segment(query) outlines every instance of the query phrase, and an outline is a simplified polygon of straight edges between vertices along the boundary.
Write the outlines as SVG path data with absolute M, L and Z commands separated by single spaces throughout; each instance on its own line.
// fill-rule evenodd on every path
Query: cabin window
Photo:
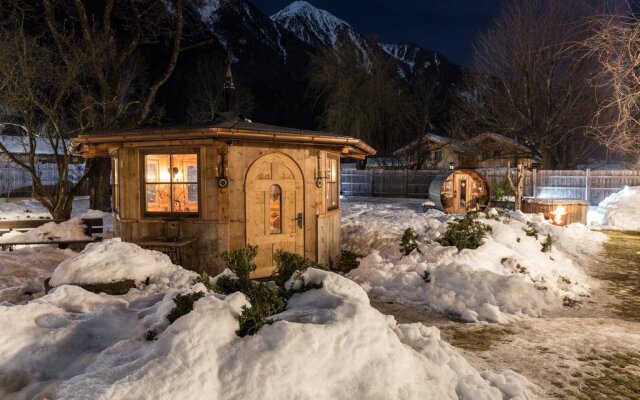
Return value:
M 272 185 L 269 190 L 269 234 L 282 234 L 282 222 L 281 218 L 282 214 L 282 191 L 279 185 Z
M 434 161 L 438 162 L 442 160 L 442 151 L 440 150 L 438 150 L 434 152 Z
M 327 179 L 326 192 L 327 208 L 330 210 L 338 208 L 339 202 L 338 161 L 337 157 L 329 156 L 327 157 L 328 167 L 328 174 Z
M 170 154 L 145 154 L 143 175 L 144 179 L 144 211 L 148 214 L 165 214 L 169 213 L 182 214 L 191 214 L 198 213 L 199 201 L 198 162 L 198 155 L 194 153 L 172 153 Z
M 118 158 L 112 158 L 112 207 L 114 214 L 119 214 L 120 204 L 120 195 L 119 172 L 119 163 Z

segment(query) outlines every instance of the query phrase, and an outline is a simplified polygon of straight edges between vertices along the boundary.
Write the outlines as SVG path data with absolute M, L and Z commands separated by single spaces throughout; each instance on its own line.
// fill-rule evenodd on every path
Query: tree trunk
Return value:
M 544 146 L 541 152 L 542 154 L 542 160 L 543 168 L 548 170 L 554 168 L 554 164 L 553 155 L 551 149 L 548 148 Z
M 111 187 L 110 183 L 111 169 L 111 160 L 108 158 L 94 158 L 87 160 L 87 168 L 89 168 L 92 162 L 94 169 L 88 178 L 89 185 L 90 205 L 90 209 L 111 212 L 112 208 L 111 203 Z
M 57 205 L 54 209 L 50 210 L 53 219 L 57 221 L 62 221 L 70 219 L 71 215 L 73 199 L 68 197 L 62 204 Z

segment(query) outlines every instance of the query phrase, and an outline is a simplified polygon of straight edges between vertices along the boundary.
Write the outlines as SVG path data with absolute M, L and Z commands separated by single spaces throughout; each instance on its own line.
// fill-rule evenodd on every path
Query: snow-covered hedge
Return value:
M 209 293 L 195 303 L 193 311 L 169 325 L 166 316 L 174 305 L 172 298 L 178 293 L 198 291 L 207 292 L 202 283 L 177 289 L 167 286 L 163 295 L 147 287 L 117 297 L 90 293 L 78 287 L 63 284 L 46 296 L 25 305 L 0 307 L 0 319 L 5 322 L 0 333 L 0 399 L 10 394 L 25 398 L 98 399 L 143 398 L 166 399 L 358 399 L 529 399 L 537 389 L 525 379 L 512 371 L 501 374 L 477 371 L 452 347 L 440 339 L 439 330 L 419 324 L 397 324 L 393 317 L 385 316 L 370 306 L 367 294 L 355 283 L 332 272 L 310 269 L 304 273 L 305 282 L 324 282 L 321 288 L 294 295 L 289 301 L 287 310 L 274 316 L 276 322 L 245 338 L 236 335 L 241 308 L 250 304 L 241 292 L 225 296 Z M 92 245 L 82 256 L 88 260 L 94 252 L 115 276 L 125 277 L 138 258 L 146 262 L 165 263 L 140 251 L 132 251 L 125 243 L 111 241 L 103 248 Z M 156 340 L 145 341 L 145 333 L 151 329 L 158 332 Z
M 362 259 L 360 267 L 350 272 L 349 276 L 371 293 L 385 300 L 428 305 L 437 310 L 458 315 L 467 321 L 505 322 L 515 317 L 538 316 L 545 310 L 562 305 L 565 298 L 577 300 L 589 294 L 588 278 L 579 263 L 599 250 L 599 244 L 606 238 L 602 234 L 590 231 L 583 225 L 573 225 L 562 229 L 547 223 L 541 215 L 526 215 L 519 212 L 500 217 L 493 211 L 492 218 L 482 217 L 478 220 L 492 228 L 478 249 L 461 249 L 441 245 L 437 242 L 447 230 L 449 222 L 455 217 L 432 211 L 424 213 L 408 204 L 369 204 L 345 203 L 345 220 L 343 224 L 343 240 L 347 249 L 367 256 Z M 423 241 L 419 251 L 404 257 L 398 249 L 399 239 L 406 226 L 413 226 Z M 542 251 L 542 245 L 549 234 L 553 244 L 548 252 Z M 429 273 L 429 282 L 425 282 L 425 271 Z M 535 233 L 537 237 L 527 235 L 526 231 Z
M 115 282 L 129 279 L 139 283 L 148 280 L 152 284 L 160 284 L 185 285 L 195 277 L 195 273 L 187 271 L 173 264 L 168 256 L 158 251 L 146 250 L 132 243 L 123 242 L 118 238 L 87 245 L 85 249 L 77 255 L 62 262 L 56 269 L 51 277 L 50 286 L 55 287 L 66 284 L 90 284 Z

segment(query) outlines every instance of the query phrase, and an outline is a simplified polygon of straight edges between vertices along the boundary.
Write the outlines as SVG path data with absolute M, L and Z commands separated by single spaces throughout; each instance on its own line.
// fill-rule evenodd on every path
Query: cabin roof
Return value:
M 73 148 L 75 152 L 88 158 L 106 156 L 109 147 L 114 147 L 127 142 L 140 142 L 197 139 L 237 140 L 279 143 L 291 143 L 317 145 L 340 148 L 343 155 L 348 157 L 361 158 L 375 154 L 376 150 L 360 139 L 330 133 L 299 129 L 256 123 L 236 116 L 220 114 L 212 121 L 200 123 L 177 125 L 168 125 L 125 130 L 114 130 L 98 132 L 79 136 L 73 140 Z
M 448 145 L 455 151 L 459 153 L 469 153 L 468 149 L 464 146 L 464 142 L 460 140 L 443 136 L 438 135 L 431 133 L 426 133 L 424 136 L 412 142 L 401 148 L 394 153 L 404 153 L 404 152 L 424 143 L 429 142 L 435 143 L 443 146 Z
M 533 156 L 532 151 L 526 146 L 520 143 L 515 140 L 502 135 L 491 132 L 485 132 L 465 141 L 453 138 L 446 137 L 430 133 L 425 134 L 422 138 L 416 140 L 396 151 L 396 154 L 405 152 L 416 146 L 421 145 L 427 142 L 450 146 L 455 152 L 465 154 L 476 154 L 483 148 L 492 146 L 489 142 L 494 142 L 513 150 L 514 153 L 519 153 L 523 155 Z
M 466 141 L 464 145 L 473 147 L 484 144 L 488 140 L 492 140 L 499 143 L 509 146 L 514 150 L 521 153 L 526 154 L 532 154 L 531 150 L 526 146 L 522 144 L 511 138 L 498 134 L 491 132 L 485 132 Z

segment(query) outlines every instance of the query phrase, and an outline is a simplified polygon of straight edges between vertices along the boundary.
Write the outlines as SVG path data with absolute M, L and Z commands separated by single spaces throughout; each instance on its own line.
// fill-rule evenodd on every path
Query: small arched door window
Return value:
M 279 185 L 271 185 L 269 192 L 269 234 L 282 234 L 282 191 Z

